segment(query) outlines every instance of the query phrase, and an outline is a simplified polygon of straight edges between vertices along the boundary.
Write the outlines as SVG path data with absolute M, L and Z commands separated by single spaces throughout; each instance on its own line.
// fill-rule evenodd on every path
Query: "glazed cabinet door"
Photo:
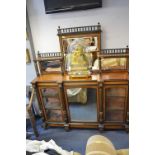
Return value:
M 59 87 L 49 87 L 51 86 L 47 87 L 42 86 L 40 87 L 39 88 L 39 94 L 41 103 L 42 111 L 46 124 L 47 123 L 58 122 L 56 123 L 62 122 L 62 123 L 64 122 L 63 113 L 62 99 Z
M 97 83 L 96 81 L 94 82 L 65 82 L 64 84 L 65 100 L 68 118 L 69 125 L 72 129 L 72 127 L 89 128 L 96 128 L 98 127 L 99 117 L 99 111 L 98 94 L 98 90 Z
M 127 109 L 128 90 L 128 85 L 105 85 L 104 88 L 104 122 L 119 123 L 124 123 L 126 121 Z

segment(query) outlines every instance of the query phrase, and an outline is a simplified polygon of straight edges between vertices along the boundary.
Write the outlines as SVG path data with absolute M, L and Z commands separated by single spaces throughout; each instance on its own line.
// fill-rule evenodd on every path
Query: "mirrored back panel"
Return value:
M 99 51 L 98 42 L 98 37 L 96 36 L 91 35 L 89 36 L 83 36 L 67 37 L 62 37 L 62 48 L 64 53 L 70 53 L 71 51 L 70 47 L 72 47 L 70 46 L 80 40 L 86 48 L 85 51 L 88 52 Z
M 69 111 L 70 115 L 70 121 L 73 122 L 97 122 L 97 89 L 95 88 L 68 88 L 66 91 L 67 94 L 68 106 Z

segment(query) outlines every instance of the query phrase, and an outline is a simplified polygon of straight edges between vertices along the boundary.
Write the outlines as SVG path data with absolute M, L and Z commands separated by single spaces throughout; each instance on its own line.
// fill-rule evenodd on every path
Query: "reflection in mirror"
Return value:
M 86 52 L 97 51 L 98 51 L 99 47 L 98 49 L 98 44 L 97 37 L 82 37 L 80 38 L 84 39 L 84 41 L 86 48 Z M 63 52 L 66 53 L 68 53 L 68 47 L 70 47 L 70 44 L 74 41 L 78 39 L 81 39 L 79 38 L 64 38 L 62 41 Z
M 127 62 L 126 58 L 105 58 L 107 59 L 102 59 L 101 61 L 101 65 L 102 69 L 106 70 L 107 69 L 125 69 L 126 67 L 126 60 Z
M 45 72 L 59 71 L 61 71 L 61 66 L 59 61 L 42 61 L 40 64 L 41 70 Z
M 97 122 L 97 93 L 95 88 L 69 88 L 71 89 L 67 89 L 68 102 L 70 114 L 70 117 L 71 121 L 75 121 L 92 122 Z
M 101 59 L 101 67 L 103 70 L 116 69 L 126 69 L 127 65 L 127 58 L 104 58 L 106 59 Z M 92 67 L 93 70 L 98 70 L 99 68 L 99 61 L 97 58 L 94 62 L 93 66 Z

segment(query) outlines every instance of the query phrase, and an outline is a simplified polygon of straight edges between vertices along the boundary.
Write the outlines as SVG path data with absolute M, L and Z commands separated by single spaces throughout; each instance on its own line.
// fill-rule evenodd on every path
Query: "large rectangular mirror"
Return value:
M 58 34 L 60 43 L 60 48 L 61 52 L 65 54 L 64 59 L 65 59 L 65 71 L 68 72 L 69 68 L 67 67 L 66 66 L 68 66 L 68 60 L 70 56 L 69 54 L 74 53 L 76 50 L 77 52 L 77 46 L 82 45 L 84 50 L 83 51 L 88 54 L 86 55 L 91 55 L 91 63 L 89 64 L 89 68 L 91 71 L 92 65 L 97 58 L 98 53 L 100 53 L 101 47 L 101 26 L 99 22 L 97 25 L 83 26 L 79 27 L 61 28 L 59 26 L 58 30 Z
M 71 122 L 97 122 L 97 89 L 93 88 L 70 88 L 66 90 L 67 92 L 67 96 L 68 106 L 70 117 Z
M 81 37 L 63 37 L 62 42 L 62 48 L 64 53 L 69 53 L 70 51 L 70 49 L 69 48 L 72 43 L 76 41 L 74 40 L 82 39 L 84 40 L 84 44 L 86 47 L 86 52 L 91 52 L 98 51 L 99 49 L 98 44 L 98 40 L 97 36 L 83 36 Z

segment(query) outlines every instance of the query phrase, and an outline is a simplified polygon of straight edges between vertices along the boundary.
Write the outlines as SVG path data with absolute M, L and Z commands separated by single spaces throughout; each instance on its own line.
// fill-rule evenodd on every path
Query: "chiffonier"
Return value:
M 39 72 L 38 76 L 32 81 L 32 85 L 36 92 L 39 106 L 45 127 L 50 126 L 54 127 L 55 126 L 63 127 L 67 130 L 71 128 L 97 128 L 101 130 L 108 129 L 125 129 L 127 132 L 129 123 L 128 119 L 129 111 L 129 79 L 128 75 L 129 53 L 129 48 L 101 49 L 101 26 L 98 22 L 98 25 L 67 28 L 58 28 L 58 35 L 60 43 L 60 48 L 61 52 L 52 52 L 48 53 L 42 52 L 38 52 L 37 57 L 34 61 L 37 64 Z M 84 42 L 85 52 L 91 53 L 91 60 L 89 64 L 90 76 L 82 76 L 76 72 L 75 77 L 69 75 L 70 67 L 68 61 L 70 62 L 71 54 L 76 43 L 80 44 Z M 82 59 L 80 59 L 82 63 Z

